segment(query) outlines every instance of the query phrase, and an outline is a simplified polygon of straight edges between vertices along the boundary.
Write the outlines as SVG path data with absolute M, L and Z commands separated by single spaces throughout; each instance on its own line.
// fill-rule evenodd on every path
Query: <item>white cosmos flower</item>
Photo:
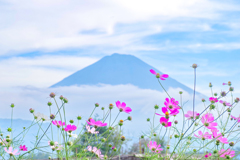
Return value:
M 41 120 L 44 119 L 46 121 L 50 121 L 49 117 L 45 115 L 42 113 L 39 112 L 33 115 L 37 116 L 37 120 Z

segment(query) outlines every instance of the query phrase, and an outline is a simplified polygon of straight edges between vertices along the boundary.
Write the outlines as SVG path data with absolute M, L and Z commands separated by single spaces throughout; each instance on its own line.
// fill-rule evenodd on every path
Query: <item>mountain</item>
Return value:
M 65 78 L 59 82 L 51 86 L 52 87 L 68 86 L 75 85 L 87 85 L 108 84 L 112 85 L 127 84 L 131 84 L 140 88 L 145 89 L 149 89 L 162 91 L 162 89 L 158 82 L 154 77 L 156 75 L 151 74 L 149 70 L 152 69 L 161 74 L 164 74 L 152 66 L 144 62 L 138 58 L 132 55 L 127 55 L 114 53 L 112 55 L 104 57 L 95 63 L 84 68 L 80 70 Z M 170 77 L 166 80 L 161 82 L 165 88 L 165 89 L 169 89 L 170 87 L 175 88 L 181 88 L 191 94 L 193 91 L 192 89 L 182 84 L 174 79 Z

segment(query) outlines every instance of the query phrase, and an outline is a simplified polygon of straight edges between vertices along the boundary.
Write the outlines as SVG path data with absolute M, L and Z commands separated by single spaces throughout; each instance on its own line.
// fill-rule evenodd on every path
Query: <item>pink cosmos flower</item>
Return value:
M 67 132 L 70 132 L 71 134 L 71 132 L 76 130 L 78 128 L 74 125 L 68 124 L 70 125 L 68 125 L 63 129 Z
M 20 153 L 21 152 L 17 153 L 19 151 L 17 149 L 13 151 L 13 148 L 11 147 L 10 146 L 8 151 L 7 148 L 4 148 L 5 151 L 11 156 L 15 155 L 19 155 Z
M 216 129 L 212 129 L 211 131 L 212 131 L 212 134 L 213 134 L 213 138 L 217 138 L 217 140 L 219 140 L 222 143 L 228 144 L 228 141 L 227 138 L 224 138 L 221 133 L 218 134 L 217 132 L 220 131 Z M 217 137 L 218 137 L 218 138 Z
M 210 97 L 209 100 L 212 104 L 213 103 L 218 102 L 218 99 L 213 97 Z
M 193 115 L 193 111 L 188 111 L 187 114 L 183 115 L 189 120 L 193 119 L 197 119 L 195 118 L 200 115 L 200 114 L 194 111 L 194 113 Z
M 160 119 L 160 123 L 165 127 L 170 127 L 171 126 L 171 122 L 168 122 L 168 119 L 164 118 L 166 117 L 161 117 Z
M 212 135 L 207 132 L 206 131 L 203 135 L 202 131 L 198 131 L 199 136 L 195 134 L 194 133 L 195 137 L 203 139 L 203 138 L 206 139 L 211 139 Z
M 59 128 L 61 126 L 65 126 L 65 122 L 54 120 L 56 121 L 53 121 L 51 122 Z
M 153 141 L 155 142 L 150 141 L 148 145 L 147 143 L 148 148 L 152 151 L 157 153 L 161 153 L 159 152 L 163 150 L 163 149 L 159 147 L 161 147 L 160 143 L 158 146 L 157 143 L 158 142 Z
M 129 113 L 133 110 L 129 107 L 126 107 L 126 106 L 125 102 L 122 102 L 122 104 L 119 100 L 118 102 L 117 100 L 116 105 L 119 109 L 121 113 L 123 110 L 124 112 Z
M 89 133 L 95 134 L 99 133 L 99 131 L 95 131 L 95 128 L 93 126 L 91 130 L 90 127 L 91 126 L 86 125 L 86 128 Z
M 227 85 L 229 83 L 224 83 L 221 85 Z
M 240 123 L 240 114 L 239 117 L 235 117 L 231 115 L 232 118 L 236 120 L 237 120 L 238 123 Z
M 103 159 L 104 157 L 104 155 L 102 155 L 100 149 L 98 149 L 95 153 L 98 158 Z
M 231 151 L 230 149 L 224 150 L 226 149 L 221 149 L 219 152 L 220 157 L 226 158 L 226 156 L 229 156 L 231 158 L 235 156 L 235 151 Z
M 205 158 L 207 158 L 211 156 L 212 154 L 211 153 L 207 153 L 205 156 Z
M 166 119 L 170 114 L 170 116 L 175 115 L 176 115 L 180 112 L 176 109 L 169 112 L 171 113 L 169 113 L 167 108 L 166 107 L 162 107 L 162 112 L 166 115 L 162 115 L 157 113 L 154 114 L 161 116 L 166 116 Z
M 89 121 L 85 121 L 90 125 L 94 125 L 92 126 L 100 127 L 107 126 L 107 123 L 103 123 L 100 121 L 95 121 L 95 120 L 91 118 Z
M 24 145 L 22 146 L 21 144 L 20 147 L 19 147 L 21 151 L 27 151 L 27 147 Z
M 206 128 L 211 129 L 218 129 L 214 126 L 217 126 L 217 123 L 212 121 L 214 121 L 214 118 L 212 114 L 210 113 L 206 113 L 206 114 L 202 116 L 201 121 Z
M 177 109 L 180 109 L 179 105 L 178 107 L 179 102 L 177 100 L 176 102 L 174 98 L 168 99 L 170 98 L 166 98 L 164 104 L 170 111 Z
M 219 102 L 223 104 L 225 106 L 231 106 L 231 104 L 225 101 L 220 100 Z
M 104 155 L 101 155 L 101 153 L 100 149 L 98 149 L 95 147 L 89 146 L 87 147 L 88 151 L 89 151 L 95 154 L 97 154 L 95 155 L 101 159 L 103 159 Z
M 167 78 L 170 77 L 166 74 L 162 74 L 161 76 L 158 72 L 157 74 L 152 68 L 150 71 L 150 72 L 155 75 L 156 75 L 156 77 L 161 79 L 162 80 L 166 80 L 163 78 Z

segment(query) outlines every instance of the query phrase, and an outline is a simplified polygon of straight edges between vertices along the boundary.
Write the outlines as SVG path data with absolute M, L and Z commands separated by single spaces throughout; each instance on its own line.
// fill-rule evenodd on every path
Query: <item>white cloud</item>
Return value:
M 20 57 L 16 57 L 5 59 L 0 60 L 0 71 L 1 69 L 0 76 L 1 82 L 0 87 L 21 86 L 31 85 L 39 87 L 48 87 L 57 82 L 77 71 L 87 66 L 92 64 L 98 60 L 98 58 L 81 57 L 75 56 L 37 56 L 39 57 L 26 58 Z
M 0 29 L 0 37 L 4 37 L 0 42 L 1 51 L 0 55 L 10 54 L 16 54 L 27 51 L 36 50 L 43 50 L 47 51 L 57 50 L 65 48 L 76 48 L 95 45 L 122 46 L 130 45 L 134 41 L 145 35 L 149 35 L 160 32 L 159 28 L 163 28 L 175 30 L 187 30 L 192 27 L 185 27 L 185 22 L 181 22 L 176 26 L 172 21 L 177 20 L 181 17 L 185 19 L 201 18 L 208 19 L 216 18 L 220 17 L 219 11 L 231 10 L 232 11 L 240 9 L 235 5 L 228 4 L 204 0 L 194 0 L 188 1 L 184 0 L 158 1 L 154 0 L 148 1 L 109 1 L 103 0 L 97 1 L 75 1 L 74 3 L 69 1 L 38 1 L 17 1 L 13 0 L 11 1 L 6 1 L 0 7 L 2 13 L 0 17 L 1 26 Z M 127 30 L 123 31 L 116 28 L 117 24 L 136 24 L 139 23 L 144 23 L 146 26 L 132 34 Z M 204 30 L 212 29 L 206 24 L 201 24 L 193 22 L 190 26 L 198 26 Z M 101 34 L 94 35 L 81 34 L 87 30 L 96 30 L 101 32 Z M 159 27 L 155 28 L 156 22 Z M 135 26 L 129 30 L 134 30 Z

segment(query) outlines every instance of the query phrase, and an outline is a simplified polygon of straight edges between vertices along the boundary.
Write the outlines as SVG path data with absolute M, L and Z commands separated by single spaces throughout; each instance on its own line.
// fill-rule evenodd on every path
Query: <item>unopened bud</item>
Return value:
M 52 98 L 56 97 L 55 96 L 55 93 L 51 92 L 49 96 Z
M 159 109 L 159 106 L 157 105 L 154 106 L 155 109 Z
M 195 69 L 199 66 L 197 64 L 193 64 L 192 67 L 193 68 Z
M 99 104 L 97 103 L 95 103 L 95 107 L 99 107 Z
M 77 119 L 80 120 L 83 118 L 80 116 L 78 116 Z
M 50 106 L 52 105 L 52 102 L 48 102 L 47 105 Z
M 234 142 L 230 142 L 229 145 L 229 146 L 233 147 L 231 146 L 234 146 Z

